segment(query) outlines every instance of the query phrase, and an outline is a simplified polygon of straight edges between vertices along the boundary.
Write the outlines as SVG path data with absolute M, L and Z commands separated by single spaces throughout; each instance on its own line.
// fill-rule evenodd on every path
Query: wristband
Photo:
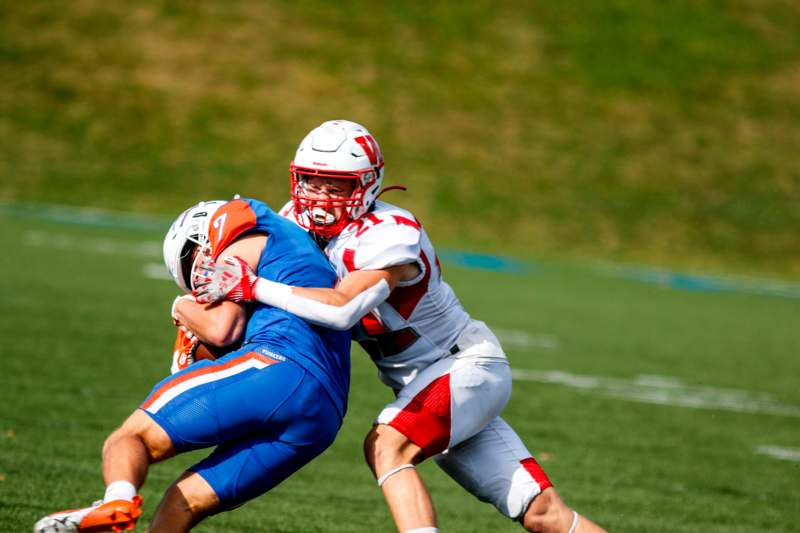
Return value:
M 190 294 L 184 294 L 176 297 L 172 304 L 170 313 L 174 323 L 177 325 L 180 322 L 176 315 L 176 306 L 179 300 L 185 299 L 194 301 L 194 297 Z

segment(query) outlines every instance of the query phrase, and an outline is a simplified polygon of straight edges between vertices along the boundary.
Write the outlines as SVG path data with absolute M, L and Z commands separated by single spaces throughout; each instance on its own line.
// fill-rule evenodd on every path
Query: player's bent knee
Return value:
M 152 462 L 157 462 L 174 456 L 175 452 L 173 444 L 171 439 L 164 429 L 154 422 L 150 423 L 139 435 L 147 450 Z
M 374 446 L 375 436 L 371 430 L 365 437 L 363 444 L 363 449 L 364 457 L 365 461 L 374 474 L 375 469 L 374 460 Z
M 560 498 L 554 489 L 550 487 L 538 494 L 530 504 L 524 514 L 521 520 L 522 526 L 528 531 L 543 533 L 567 531 L 572 522 L 573 514 Z
M 219 506 L 219 499 L 213 490 L 201 476 L 195 473 L 187 472 L 169 487 L 164 498 L 172 507 L 172 511 L 179 513 L 188 513 L 196 521 L 212 513 Z
M 387 425 L 379 424 L 372 428 L 365 438 L 364 447 L 365 459 L 375 475 L 380 476 L 386 472 L 403 464 L 417 464 L 422 457 L 422 450 L 405 436 L 395 429 Z
M 120 438 L 119 429 L 117 429 L 108 436 L 103 443 L 102 452 L 103 457 L 107 456 L 110 450 L 114 445 Z
M 130 439 L 134 439 L 141 443 L 151 463 L 159 461 L 174 456 L 174 448 L 167 432 L 142 411 L 137 410 L 117 429 L 111 433 L 104 443 L 103 448 L 104 457 L 109 449 L 119 443 Z
M 219 500 L 213 490 L 200 475 L 192 472 L 186 472 L 168 488 L 155 513 L 149 529 L 149 533 L 179 533 L 186 532 L 203 519 L 216 511 L 219 506 Z
M 196 517 L 200 517 L 205 516 L 214 511 L 219 506 L 219 500 L 216 494 L 209 484 L 199 474 L 193 473 L 186 473 L 171 488 L 178 492 L 185 502 L 186 507 L 191 514 Z

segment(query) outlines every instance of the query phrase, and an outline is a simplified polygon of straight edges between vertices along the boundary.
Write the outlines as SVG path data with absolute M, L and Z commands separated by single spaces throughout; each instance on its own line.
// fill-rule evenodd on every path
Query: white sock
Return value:
M 122 500 L 133 501 L 133 499 L 136 495 L 136 489 L 134 485 L 127 481 L 115 481 L 107 486 L 103 502 L 107 502 L 117 500 Z
M 411 530 L 407 530 L 407 531 L 403 533 L 438 533 L 438 528 L 434 527 L 425 527 L 421 528 L 416 528 Z

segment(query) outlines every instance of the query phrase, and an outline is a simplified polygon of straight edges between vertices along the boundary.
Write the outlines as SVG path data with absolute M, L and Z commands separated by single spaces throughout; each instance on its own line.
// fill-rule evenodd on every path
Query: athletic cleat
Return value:
M 116 500 L 105 503 L 98 501 L 91 506 L 83 509 L 62 511 L 43 518 L 36 523 L 33 529 L 34 533 L 70 533 L 74 532 L 85 533 L 117 532 L 133 530 L 141 513 L 142 498 L 137 495 L 132 501 L 122 500 Z

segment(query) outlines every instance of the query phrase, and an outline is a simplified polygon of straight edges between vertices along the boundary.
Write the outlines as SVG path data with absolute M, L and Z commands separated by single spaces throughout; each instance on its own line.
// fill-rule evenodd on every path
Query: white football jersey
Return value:
M 325 250 L 340 279 L 355 269 L 379 269 L 415 261 L 423 272 L 415 279 L 398 285 L 384 303 L 362 319 L 353 334 L 377 364 L 382 381 L 396 390 L 396 399 L 382 409 L 375 422 L 393 427 L 422 450 L 423 458 L 432 457 L 447 474 L 480 500 L 492 503 L 501 513 L 514 520 L 520 520 L 535 497 L 552 484 L 517 434 L 500 416 L 511 394 L 511 371 L 499 341 L 484 323 L 470 319 L 451 289 L 441 278 L 441 269 L 433 247 L 421 226 L 409 212 L 378 200 L 374 209 L 342 231 Z M 291 202 L 279 212 L 293 221 L 295 214 Z
M 347 226 L 337 237 L 330 241 L 324 251 L 341 279 L 354 270 L 376 270 L 413 262 L 419 265 L 421 272 L 417 278 L 398 284 L 387 299 L 372 312 L 362 318 L 359 325 L 354 328 L 354 337 L 370 355 L 378 368 L 383 382 L 398 390 L 414 379 L 420 371 L 442 358 L 458 351 L 456 340 L 471 320 L 449 285 L 442 280 L 440 264 L 434 249 L 423 228 L 409 211 L 377 200 L 374 208 L 363 217 Z M 290 202 L 280 210 L 280 214 L 295 221 L 295 213 Z

